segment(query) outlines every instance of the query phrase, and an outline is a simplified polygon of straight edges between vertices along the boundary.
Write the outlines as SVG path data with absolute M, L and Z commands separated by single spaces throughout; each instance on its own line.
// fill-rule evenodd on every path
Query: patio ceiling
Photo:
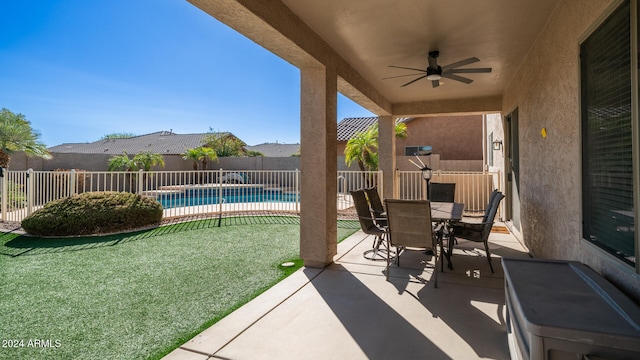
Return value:
M 323 65 L 333 63 L 338 70 L 340 92 L 378 114 L 406 115 L 408 108 L 425 108 L 419 105 L 456 101 L 471 101 L 475 99 L 494 98 L 498 104 L 503 92 L 560 0 L 450 0 L 446 1 L 430 0 L 322 0 L 288 0 L 274 1 L 226 0 L 189 0 L 197 6 L 298 67 L 313 66 L 316 60 Z M 391 65 L 423 69 L 427 67 L 427 53 L 432 50 L 440 50 L 438 63 L 442 66 L 475 56 L 481 61 L 465 67 L 491 67 L 493 71 L 487 74 L 460 74 L 473 80 L 471 85 L 448 79 L 442 79 L 440 87 L 433 88 L 429 80 L 423 79 L 405 87 L 400 87 L 414 77 L 384 78 L 413 73 L 409 70 L 390 68 Z

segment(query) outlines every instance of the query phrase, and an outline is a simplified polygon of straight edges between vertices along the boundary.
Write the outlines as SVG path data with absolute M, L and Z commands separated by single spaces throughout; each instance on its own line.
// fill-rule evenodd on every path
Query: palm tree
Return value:
M 378 170 L 378 139 L 379 133 L 378 126 L 376 123 L 366 131 L 357 133 L 347 142 L 344 153 L 345 153 L 345 163 L 350 166 L 353 161 L 357 161 L 361 171 L 374 171 Z M 396 123 L 395 130 L 395 138 L 407 138 L 407 129 L 405 123 Z
M 31 128 L 31 123 L 27 120 L 23 114 L 15 114 L 3 107 L 0 111 L 0 167 L 5 168 L 9 167 L 10 158 L 13 153 L 17 151 L 24 151 L 27 156 L 37 156 L 50 160 L 51 156 L 47 150 L 46 145 L 38 140 L 40 134 Z
M 372 170 L 373 167 L 377 168 L 377 160 L 374 164 L 374 157 L 377 157 L 378 144 L 377 139 L 373 137 L 373 133 L 370 129 L 363 132 L 358 132 L 351 138 L 348 141 L 345 148 L 345 163 L 350 166 L 353 161 L 357 161 L 359 167 L 361 171 Z
M 193 169 L 198 171 L 198 161 L 202 161 L 202 169 L 205 170 L 207 169 L 207 164 L 208 160 L 217 160 L 218 158 L 217 154 L 215 150 L 209 147 L 204 146 L 200 146 L 200 147 L 188 149 L 181 155 L 184 160 L 193 160 Z
M 190 148 L 185 151 L 185 152 L 181 154 L 183 159 L 186 160 L 190 160 L 194 163 L 192 165 L 194 171 L 198 171 L 198 162 L 200 157 L 200 153 L 199 148 Z
M 147 172 L 151 170 L 151 167 L 157 165 L 164 166 L 165 164 L 163 156 L 157 153 L 145 152 L 138 153 L 131 159 L 125 150 L 124 154 L 114 156 L 109 159 L 108 170 L 111 171 L 121 170 L 130 171 L 137 171 L 141 169 Z M 143 182 L 147 178 L 147 174 L 143 174 L 142 178 Z M 129 175 L 130 174 L 125 174 L 125 183 Z M 132 174 L 133 178 L 136 178 L 137 174 Z
M 129 171 L 133 171 L 138 170 L 138 166 L 129 156 L 126 151 L 122 153 L 124 154 L 112 156 L 109 160 L 108 167 L 109 172 L 110 171 L 122 170 Z
M 202 168 L 203 170 L 207 170 L 207 161 L 210 160 L 217 160 L 218 158 L 217 154 L 215 150 L 209 147 L 205 147 L 203 146 L 199 148 L 200 154 L 199 160 L 202 162 Z
M 147 151 L 148 152 L 141 152 L 135 155 L 132 160 L 136 165 L 138 169 L 142 169 L 145 171 L 150 171 L 152 166 L 159 166 L 164 167 L 165 165 L 164 157 L 160 154 Z

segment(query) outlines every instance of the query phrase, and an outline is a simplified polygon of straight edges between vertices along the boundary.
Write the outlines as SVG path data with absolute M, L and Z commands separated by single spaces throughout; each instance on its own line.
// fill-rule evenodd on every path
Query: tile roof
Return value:
M 345 118 L 338 123 L 337 128 L 337 141 L 348 141 L 352 136 L 358 132 L 365 131 L 373 125 L 377 123 L 378 119 L 377 117 L 359 117 L 357 118 Z
M 289 157 L 297 153 L 300 147 L 300 144 L 292 144 L 270 143 L 264 143 L 253 146 L 246 146 L 245 148 L 248 150 L 258 151 L 262 153 L 265 157 Z
M 348 141 L 352 136 L 358 132 L 366 131 L 371 126 L 377 123 L 378 119 L 377 117 L 359 117 L 357 118 L 345 118 L 338 123 L 337 134 L 337 141 Z M 412 118 L 398 118 L 395 122 L 408 122 L 412 120 Z
M 54 153 L 71 153 L 94 154 L 108 154 L 119 155 L 126 151 L 130 155 L 148 151 L 155 153 L 170 155 L 183 153 L 187 148 L 194 148 L 202 145 L 204 139 L 207 134 L 177 134 L 167 131 L 161 131 L 135 137 L 99 140 L 91 143 L 66 143 L 51 147 L 47 150 Z

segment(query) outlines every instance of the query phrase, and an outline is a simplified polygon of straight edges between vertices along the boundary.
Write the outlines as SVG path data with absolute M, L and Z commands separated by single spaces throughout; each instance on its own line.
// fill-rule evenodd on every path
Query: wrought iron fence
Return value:
M 242 212 L 273 212 L 298 214 L 300 207 L 300 171 L 267 171 L 237 170 L 122 172 L 56 171 L 8 171 L 0 169 L 0 213 L 2 221 L 19 221 L 48 202 L 84 192 L 106 191 L 131 192 L 151 197 L 162 203 L 165 218 L 209 214 L 218 214 Z M 456 201 L 464 202 L 468 211 L 484 210 L 490 191 L 500 182 L 495 179 L 496 174 L 484 173 L 458 173 L 434 173 L 433 182 L 453 182 L 457 184 Z M 363 188 L 378 187 L 382 197 L 383 179 L 381 171 L 338 171 L 337 176 L 337 206 L 339 211 L 347 211 L 353 207 L 350 191 Z M 425 183 L 419 171 L 398 172 L 400 197 L 404 199 L 424 199 Z
M 495 189 L 500 190 L 500 182 L 499 173 L 485 172 L 471 172 L 435 171 L 430 179 L 430 183 L 456 183 L 455 198 L 456 202 L 465 203 L 465 213 L 483 213 L 488 203 L 491 192 Z M 426 182 L 422 177 L 421 171 L 398 171 L 397 174 L 401 199 L 426 199 Z

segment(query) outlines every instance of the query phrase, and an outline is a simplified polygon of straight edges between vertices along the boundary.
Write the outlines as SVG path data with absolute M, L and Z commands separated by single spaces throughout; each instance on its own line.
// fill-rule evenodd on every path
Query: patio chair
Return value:
M 396 247 L 396 266 L 400 267 L 400 257 L 402 252 L 409 248 L 431 249 L 435 260 L 433 274 L 434 282 L 434 286 L 437 287 L 437 266 L 439 256 L 437 246 L 439 242 L 436 230 L 434 230 L 431 220 L 431 211 L 430 202 L 425 200 L 409 200 L 387 199 L 385 201 L 387 213 L 388 229 L 387 243 L 389 248 L 392 246 Z M 387 257 L 386 277 L 388 281 L 390 273 L 391 258 Z M 442 245 L 440 251 L 442 254 Z
M 456 183 L 431 183 L 429 187 L 429 200 L 433 202 L 454 202 L 455 198 L 455 189 Z
M 456 183 L 431 183 L 429 186 L 429 201 L 434 202 L 446 202 L 451 203 L 455 202 L 455 191 Z M 447 238 L 449 242 L 451 238 L 449 232 L 449 228 L 443 225 L 442 230 L 443 231 L 442 236 Z M 450 262 L 448 266 L 451 266 Z M 450 246 L 447 247 L 450 249 Z
M 387 226 L 386 213 L 382 202 L 379 196 L 378 189 L 375 187 L 365 189 L 365 192 L 369 201 L 370 206 L 375 218 L 377 219 L 376 222 L 381 226 Z
M 488 243 L 488 239 L 500 203 L 504 196 L 501 192 L 495 191 L 491 195 L 489 203 L 485 211 L 485 213 L 480 223 L 474 222 L 467 222 L 461 221 L 452 223 L 453 237 L 464 239 L 475 242 L 482 242 L 484 245 L 491 272 L 495 273 L 491 261 L 491 255 Z
M 383 252 L 388 253 L 385 255 L 389 256 L 388 248 L 381 249 L 381 246 L 386 246 L 383 241 L 387 232 L 386 228 L 378 224 L 370 209 L 364 190 L 357 190 L 349 192 L 351 194 L 362 231 L 366 234 L 374 236 L 374 242 L 371 250 L 365 250 L 364 257 L 371 260 L 384 260 L 385 258 Z

